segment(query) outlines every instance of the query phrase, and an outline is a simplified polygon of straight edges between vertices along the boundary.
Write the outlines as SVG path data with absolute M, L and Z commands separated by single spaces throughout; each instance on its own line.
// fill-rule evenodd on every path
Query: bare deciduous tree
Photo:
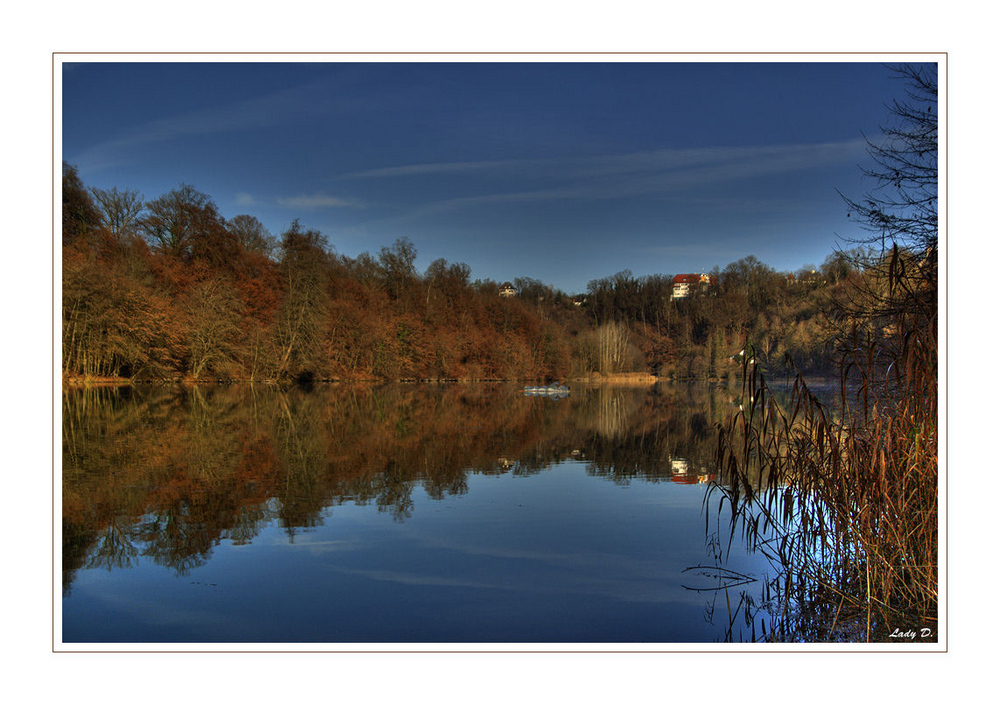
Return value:
M 869 280 L 864 303 L 873 317 L 895 316 L 914 313 L 936 319 L 937 299 L 938 225 L 938 109 L 937 66 L 933 64 L 895 66 L 894 73 L 908 84 L 906 101 L 896 100 L 889 105 L 890 122 L 881 128 L 881 140 L 868 140 L 868 151 L 873 163 L 862 172 L 874 185 L 862 199 L 855 200 L 841 194 L 849 210 L 848 216 L 857 218 L 867 235 L 850 241 L 870 248 L 874 255 L 867 264 L 873 275 Z
M 241 214 L 234 217 L 228 221 L 229 231 L 234 234 L 244 250 L 270 258 L 274 256 L 278 248 L 278 244 L 276 240 L 257 217 L 249 215 Z
M 121 191 L 116 187 L 109 189 L 94 188 L 90 189 L 100 215 L 100 226 L 119 241 L 124 240 L 138 232 L 141 215 L 144 207 L 143 198 L 139 192 L 127 189 Z

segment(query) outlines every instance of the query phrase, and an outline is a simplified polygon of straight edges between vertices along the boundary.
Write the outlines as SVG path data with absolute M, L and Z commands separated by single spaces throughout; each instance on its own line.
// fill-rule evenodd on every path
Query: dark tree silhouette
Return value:
M 80 179 L 76 167 L 63 162 L 62 173 L 62 243 L 67 245 L 87 236 L 100 224 L 100 215 L 91 196 Z
M 876 316 L 918 313 L 924 317 L 936 317 L 937 300 L 938 226 L 938 107 L 937 68 L 935 64 L 900 65 L 892 69 L 896 76 L 907 83 L 907 101 L 894 100 L 889 106 L 890 122 L 881 128 L 881 140 L 867 140 L 872 165 L 863 169 L 864 176 L 875 184 L 863 198 L 855 200 L 841 194 L 849 210 L 848 216 L 856 217 L 868 235 L 850 241 L 871 249 L 875 256 L 864 264 L 882 273 L 878 286 L 868 287 L 866 304 Z

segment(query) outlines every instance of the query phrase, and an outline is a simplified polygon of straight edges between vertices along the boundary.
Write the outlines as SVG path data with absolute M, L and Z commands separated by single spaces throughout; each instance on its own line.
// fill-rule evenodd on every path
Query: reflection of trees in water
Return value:
M 115 568 L 129 568 L 134 564 L 139 554 L 138 548 L 134 544 L 130 535 L 129 527 L 122 527 L 120 519 L 116 518 L 110 522 L 100 534 L 94 549 L 90 554 L 87 564 L 87 568 L 104 568 L 110 571 Z
M 152 560 L 155 564 L 171 568 L 179 575 L 186 575 L 190 570 L 206 563 L 211 554 L 212 548 L 218 535 L 208 523 L 189 513 L 189 506 L 166 506 L 155 514 L 147 516 L 137 525 L 135 533 L 137 540 L 145 544 L 141 555 Z
M 722 420 L 727 408 L 725 391 L 709 385 L 690 384 L 686 385 L 659 385 L 642 394 L 629 389 L 599 390 L 598 412 L 594 417 L 593 432 L 585 450 L 590 474 L 623 483 L 636 479 L 651 481 L 668 480 L 687 483 L 703 481 L 715 471 L 715 424 Z M 607 401 L 614 395 L 614 402 Z
M 705 385 L 661 385 L 650 389 L 582 387 L 563 400 L 525 397 L 511 385 L 396 385 L 318 387 L 311 392 L 245 385 L 185 388 L 71 390 L 64 394 L 63 544 L 66 588 L 79 566 L 128 567 L 143 557 L 182 573 L 207 561 L 219 540 L 248 544 L 266 526 L 277 521 L 290 536 L 321 523 L 325 514 L 344 503 L 371 504 L 401 522 L 413 514 L 417 486 L 434 500 L 468 493 L 468 474 L 535 474 L 569 457 L 586 462 L 589 473 L 623 483 L 634 479 L 690 481 L 714 468 L 715 428 L 730 402 L 719 391 Z
M 267 505 L 244 505 L 232 517 L 232 526 L 224 529 L 221 538 L 230 540 L 235 545 L 248 545 L 259 532 L 261 527 L 273 518 L 273 512 L 269 511 Z
M 132 564 L 129 533 L 123 526 L 132 524 L 142 513 L 149 490 L 160 472 L 155 459 L 156 445 L 169 442 L 170 434 L 160 423 L 166 410 L 163 391 L 112 387 L 96 387 L 65 392 L 62 399 L 63 477 L 63 586 L 67 591 L 77 570 L 92 563 L 109 567 Z M 155 444 L 151 443 L 147 433 L 151 427 L 160 429 L 163 437 Z
M 427 495 L 432 499 L 439 500 L 443 499 L 448 496 L 457 496 L 467 494 L 468 490 L 467 473 L 463 472 L 452 473 L 450 477 L 427 477 L 422 486 Z
M 273 437 L 279 465 L 283 468 L 284 474 L 276 495 L 280 501 L 279 517 L 286 532 L 291 538 L 299 528 L 309 528 L 321 524 L 320 511 L 322 507 L 320 479 L 324 470 L 326 453 L 322 414 L 323 410 L 315 394 L 299 394 L 291 395 L 280 393 L 276 395 L 277 415 L 275 419 Z
M 216 482 L 234 471 L 238 465 L 241 454 L 240 435 L 226 432 L 242 422 L 242 412 L 240 400 L 232 395 L 219 394 L 217 389 L 194 387 L 184 398 L 184 405 L 189 415 L 188 434 L 186 445 L 189 468 L 196 478 L 209 482 Z
M 587 398 L 593 403 L 586 404 L 582 410 L 586 426 L 593 429 L 600 437 L 611 439 L 624 435 L 630 426 L 630 421 L 642 399 L 628 389 L 603 386 L 593 391 Z
M 253 457 L 253 450 L 261 445 L 253 437 L 253 404 L 243 404 L 222 389 L 201 388 L 185 391 L 174 388 L 102 388 L 66 391 L 63 398 L 64 416 L 63 488 L 64 588 L 69 587 L 76 569 L 95 560 L 106 567 L 115 566 L 131 553 L 126 540 L 140 555 L 183 572 L 205 560 L 222 527 L 238 524 L 230 519 L 244 506 L 259 504 L 269 495 L 247 491 L 244 480 L 248 474 L 267 476 L 268 464 Z
M 375 475 L 376 481 L 373 486 L 376 496 L 376 501 L 379 511 L 390 511 L 395 521 L 401 521 L 412 516 L 413 502 L 412 495 L 413 481 L 407 479 L 405 471 L 391 462 L 384 471 Z

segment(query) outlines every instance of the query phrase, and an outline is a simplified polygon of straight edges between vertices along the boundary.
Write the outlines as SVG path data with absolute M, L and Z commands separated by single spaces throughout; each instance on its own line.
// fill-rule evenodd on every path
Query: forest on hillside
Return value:
M 514 296 L 501 296 L 501 282 L 472 278 L 469 266 L 436 258 L 423 273 L 416 270 L 417 249 L 406 237 L 354 258 L 336 254 L 324 235 L 295 221 L 275 237 L 252 214 L 223 218 L 211 197 L 186 184 L 149 201 L 133 190 L 87 188 L 72 165 L 64 164 L 62 178 L 62 368 L 64 380 L 198 381 L 441 380 L 555 380 L 633 372 L 683 379 L 722 379 L 740 372 L 732 358 L 750 339 L 765 363 L 779 368 L 789 358 L 804 372 L 823 373 L 829 362 L 826 342 L 841 323 L 834 314 L 851 286 L 866 276 L 862 251 L 835 251 L 818 267 L 808 265 L 796 273 L 778 272 L 751 255 L 712 272 L 685 298 L 672 297 L 672 274 L 636 277 L 626 270 L 590 282 L 586 293 L 574 297 L 528 277 L 514 279 Z

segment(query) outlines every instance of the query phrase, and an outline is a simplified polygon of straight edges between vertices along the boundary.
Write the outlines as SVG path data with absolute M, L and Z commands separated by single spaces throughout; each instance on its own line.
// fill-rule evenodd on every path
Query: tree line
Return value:
M 807 267 L 795 274 L 779 272 L 750 256 L 709 273 L 711 283 L 686 299 L 673 299 L 670 274 L 635 277 L 628 270 L 590 282 L 585 295 L 574 297 L 532 278 L 515 278 L 516 297 L 500 297 L 500 282 L 471 278 L 470 266 L 437 258 L 422 274 L 416 268 L 417 251 L 408 238 L 354 258 L 336 254 L 323 234 L 294 221 L 277 237 L 249 213 L 224 219 L 211 197 L 186 183 L 150 201 L 134 190 L 87 188 L 74 166 L 63 163 L 63 238 L 62 363 L 64 379 L 301 381 L 336 379 L 561 379 L 630 371 L 682 378 L 720 378 L 736 373 L 729 358 L 751 336 L 765 355 L 778 358 L 791 353 L 805 369 L 822 369 L 831 307 L 849 281 L 864 277 L 864 251 L 834 251 L 820 267 Z

